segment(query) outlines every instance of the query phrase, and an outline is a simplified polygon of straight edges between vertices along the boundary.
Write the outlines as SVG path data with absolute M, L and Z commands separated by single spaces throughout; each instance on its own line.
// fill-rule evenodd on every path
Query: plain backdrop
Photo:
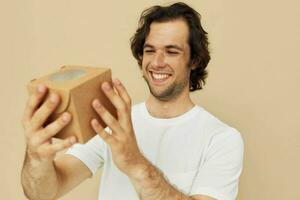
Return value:
M 193 0 L 185 1 L 201 13 L 203 25 L 209 34 L 211 58 L 208 68 L 209 74 L 205 88 L 192 94 L 194 102 L 206 109 L 241 132 L 245 143 L 245 153 L 244 168 L 240 183 L 239 200 L 267 200 L 300 199 L 299 183 L 300 177 L 300 130 L 299 126 L 300 114 L 299 102 L 300 74 L 299 64 L 300 28 L 300 1 L 253 0 L 249 1 L 231 0 Z M 57 0 L 46 1 L 34 0 L 20 1 L 0 1 L 0 63 L 1 113 L 0 118 L 1 136 L 0 151 L 1 165 L 0 198 L 8 200 L 25 200 L 20 183 L 20 173 L 24 156 L 25 143 L 21 123 L 21 119 L 28 95 L 25 86 L 31 79 L 53 71 L 64 65 L 70 64 L 109 67 L 113 70 L 113 77 L 117 77 L 125 84 L 134 103 L 142 102 L 148 95 L 148 89 L 142 78 L 137 64 L 131 55 L 129 39 L 135 31 L 140 13 L 144 9 L 156 4 L 165 4 L 170 1 L 139 0 L 123 1 L 113 1 L 89 0 L 85 1 Z M 98 187 L 102 170 L 93 178 L 88 180 L 61 199 L 66 200 L 97 199 Z

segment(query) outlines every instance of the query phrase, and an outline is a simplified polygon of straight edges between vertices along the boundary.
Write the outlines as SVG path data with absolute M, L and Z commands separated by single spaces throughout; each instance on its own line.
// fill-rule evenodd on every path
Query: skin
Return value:
M 188 84 L 190 71 L 193 66 L 189 67 L 188 66 L 190 55 L 190 49 L 188 43 L 188 27 L 182 19 L 174 21 L 162 23 L 152 23 L 150 27 L 150 32 L 145 42 L 144 49 L 144 53 L 142 63 L 142 70 L 143 76 L 147 83 L 151 92 L 151 93 L 146 102 L 148 110 L 154 117 L 167 118 L 178 116 L 192 108 L 194 104 L 191 100 L 189 94 L 189 86 Z M 170 75 L 166 83 L 159 85 L 155 84 L 151 76 L 151 72 L 168 72 Z M 169 93 L 169 96 L 164 95 Z M 172 108 L 176 107 L 176 109 Z
M 75 138 L 69 138 L 57 144 L 51 144 L 51 138 L 71 120 L 71 116 L 67 119 L 60 118 L 47 127 L 43 128 L 42 124 L 58 105 L 59 101 L 58 97 L 52 104 L 48 99 L 38 108 L 46 93 L 46 91 L 32 95 L 25 110 L 23 122 L 27 145 L 26 156 L 22 172 L 22 183 L 25 194 L 31 199 L 54 199 L 66 193 L 92 174 L 82 163 L 72 156 L 65 155 L 58 160 L 54 160 L 56 153 L 61 150 L 69 147 L 75 142 Z M 182 19 L 173 21 L 151 24 L 149 35 L 146 39 L 142 65 L 142 72 L 151 92 L 146 102 L 147 109 L 154 117 L 169 118 L 183 114 L 194 106 L 190 98 L 188 84 L 190 68 L 194 66 L 188 66 L 190 54 L 188 42 L 188 27 Z M 197 199 L 204 200 L 212 200 L 212 198 L 203 195 L 187 196 L 174 188 L 164 177 L 162 173 L 143 156 L 137 144 L 131 118 L 131 99 L 122 83 L 118 80 L 114 80 L 112 85 L 106 82 L 102 84 L 102 90 L 115 107 L 118 115 L 117 119 L 110 114 L 97 98 L 92 103 L 93 108 L 113 132 L 110 136 L 95 118 L 91 122 L 92 127 L 110 147 L 114 163 L 122 172 L 128 176 L 140 198 L 144 200 L 193 200 Z M 168 79 L 160 82 L 155 81 L 151 76 L 152 72 L 168 74 Z

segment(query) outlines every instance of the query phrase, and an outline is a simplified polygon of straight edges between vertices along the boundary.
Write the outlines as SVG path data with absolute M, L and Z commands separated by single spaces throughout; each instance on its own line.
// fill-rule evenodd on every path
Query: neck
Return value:
M 149 96 L 146 102 L 146 106 L 148 111 L 153 117 L 162 118 L 171 118 L 179 116 L 190 110 L 195 105 L 192 101 L 189 95 L 189 91 L 185 92 L 187 93 L 178 96 L 178 97 L 168 100 L 162 100 L 158 99 L 152 95 Z

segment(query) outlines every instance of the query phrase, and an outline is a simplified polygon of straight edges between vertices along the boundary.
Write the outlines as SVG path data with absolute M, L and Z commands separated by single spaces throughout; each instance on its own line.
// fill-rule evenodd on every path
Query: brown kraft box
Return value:
M 38 84 L 45 84 L 48 88 L 48 93 L 46 97 L 47 99 L 50 94 L 54 92 L 60 95 L 61 99 L 60 103 L 44 125 L 45 126 L 59 117 L 64 112 L 69 112 L 72 116 L 72 121 L 57 134 L 54 137 L 63 139 L 74 134 L 76 136 L 79 143 L 85 143 L 96 134 L 90 124 L 91 120 L 94 118 L 98 119 L 98 120 L 103 127 L 107 127 L 93 108 L 92 105 L 92 101 L 96 98 L 98 98 L 111 114 L 116 117 L 116 111 L 114 107 L 102 91 L 101 89 L 101 85 L 105 80 L 111 84 L 111 69 L 106 68 L 75 66 L 62 66 L 60 70 L 40 78 L 31 80 L 27 86 L 30 95 L 37 89 Z

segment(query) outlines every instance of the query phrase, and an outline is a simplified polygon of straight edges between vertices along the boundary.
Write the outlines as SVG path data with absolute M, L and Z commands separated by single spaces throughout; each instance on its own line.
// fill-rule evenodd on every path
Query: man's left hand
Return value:
M 112 130 L 111 134 L 106 132 L 96 119 L 94 119 L 90 122 L 93 128 L 100 136 L 110 147 L 112 153 L 112 157 L 115 164 L 120 170 L 126 174 L 131 177 L 137 175 L 140 169 L 147 168 L 146 160 L 140 151 L 138 147 L 135 135 L 133 128 L 131 117 L 131 99 L 127 92 L 125 88 L 119 80 L 113 80 L 113 87 L 107 82 L 103 83 L 101 88 L 105 94 L 115 107 L 117 111 L 117 119 L 104 107 L 98 99 L 95 99 L 92 104 L 94 108 L 106 125 Z

